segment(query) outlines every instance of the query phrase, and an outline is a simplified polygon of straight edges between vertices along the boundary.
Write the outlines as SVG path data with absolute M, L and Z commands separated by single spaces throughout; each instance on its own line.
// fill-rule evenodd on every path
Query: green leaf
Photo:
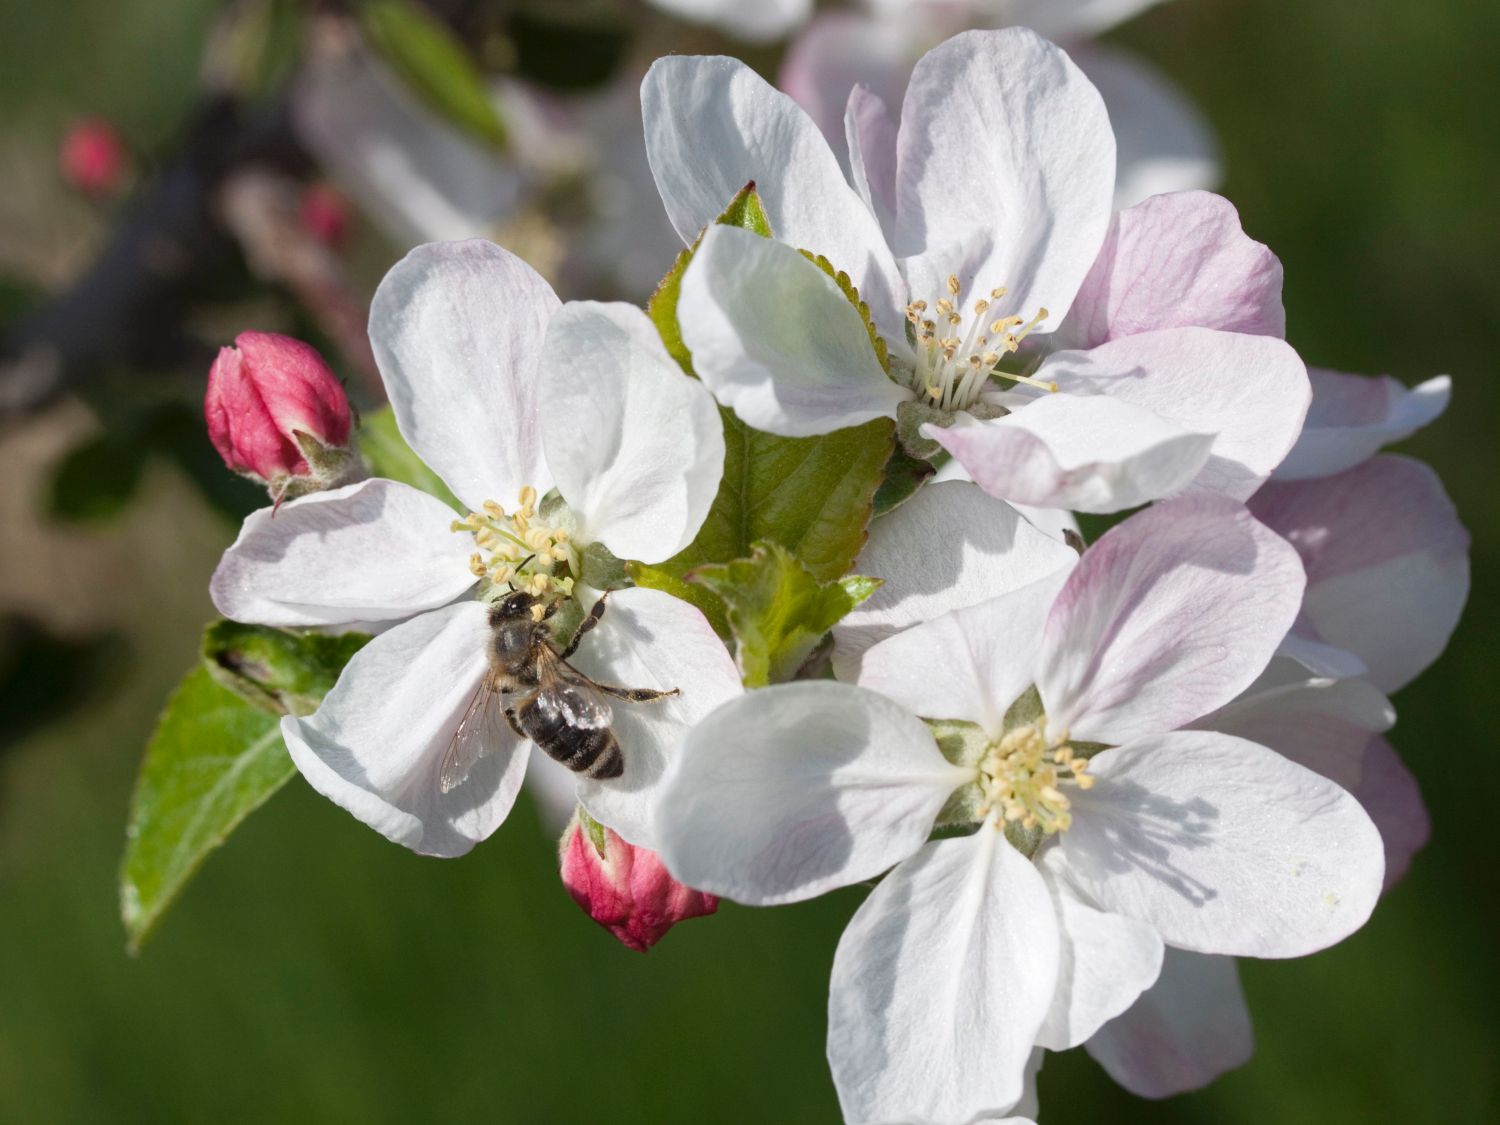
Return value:
M 283 744 L 275 717 L 247 704 L 213 680 L 201 666 L 189 673 L 167 704 L 148 748 L 132 799 L 120 883 L 121 909 L 131 952 L 136 951 L 204 860 L 246 816 L 260 806 L 296 772 Z
M 831 627 L 878 588 L 880 581 L 855 575 L 840 581 L 820 581 L 788 551 L 774 543 L 757 543 L 748 558 L 699 567 L 691 576 L 692 581 L 711 587 L 726 604 L 728 621 L 736 642 L 736 656 L 745 686 L 755 688 L 792 679 Z
M 393 411 L 387 406 L 362 417 L 359 433 L 360 450 L 374 475 L 408 484 L 429 493 L 459 510 L 463 507 L 439 476 L 426 466 L 409 447 L 398 430 Z
M 911 456 L 898 444 L 885 467 L 883 479 L 874 497 L 874 517 L 882 516 L 899 506 L 912 496 L 936 471 L 932 462 Z
M 701 239 L 701 234 L 692 246 L 682 251 L 649 300 L 647 311 L 669 353 L 688 374 L 693 374 L 690 354 L 681 337 L 677 314 L 682 277 Z M 749 181 L 735 196 L 715 224 L 741 227 L 763 237 L 772 237 L 772 229 L 760 201 L 754 180 Z
M 203 635 L 202 655 L 205 668 L 217 682 L 257 708 L 275 714 L 306 715 L 317 709 L 322 699 L 333 686 L 349 659 L 372 638 L 366 634 L 352 632 L 334 635 L 289 630 L 222 620 L 210 625 Z
M 726 447 L 724 471 L 717 496 L 694 543 L 672 559 L 653 565 L 631 564 L 629 571 L 638 585 L 664 590 L 697 605 L 723 637 L 730 637 L 728 613 L 718 593 L 687 581 L 688 572 L 709 563 L 725 563 L 751 556 L 755 543 L 774 543 L 796 555 L 814 578 L 827 582 L 846 574 L 863 543 L 875 496 L 894 447 L 894 424 L 884 419 L 814 437 L 793 439 L 762 433 L 741 422 L 731 410 L 720 409 Z M 658 288 L 647 308 L 667 348 L 687 373 L 692 374 L 691 358 L 681 338 L 676 313 L 681 278 L 694 251 L 685 249 Z M 770 238 L 772 231 L 752 181 L 738 192 L 718 220 Z M 846 293 L 858 308 L 858 295 L 847 285 Z
M 411 0 L 375 0 L 362 8 L 362 23 L 367 40 L 416 95 L 445 120 L 496 150 L 505 148 L 506 131 L 486 89 L 484 78 L 465 48 L 445 24 Z

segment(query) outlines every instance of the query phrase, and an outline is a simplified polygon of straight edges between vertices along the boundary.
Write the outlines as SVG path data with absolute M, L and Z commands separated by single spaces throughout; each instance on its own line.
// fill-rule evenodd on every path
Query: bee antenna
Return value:
M 513 575 L 508 584 L 513 593 L 516 589 L 514 582 L 514 574 L 518 573 L 522 569 L 537 556 L 534 551 L 514 567 Z

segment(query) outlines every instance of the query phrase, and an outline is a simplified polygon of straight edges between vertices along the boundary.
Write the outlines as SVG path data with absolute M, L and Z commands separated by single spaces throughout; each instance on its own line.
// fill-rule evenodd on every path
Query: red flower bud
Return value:
M 89 118 L 76 121 L 63 137 L 59 152 L 60 169 L 66 183 L 84 194 L 101 198 L 115 195 L 122 189 L 129 172 L 129 155 L 114 126 L 103 118 Z
M 292 494 L 331 487 L 355 462 L 348 452 L 352 424 L 351 409 L 342 386 L 315 349 L 303 342 L 280 334 L 246 331 L 237 336 L 236 347 L 222 348 L 209 374 L 204 412 L 210 437 L 229 469 L 268 484 L 277 498 Z
M 346 240 L 351 219 L 350 206 L 341 193 L 327 183 L 316 183 L 305 188 L 300 199 L 300 219 L 303 229 L 318 242 L 334 250 L 340 249 Z
M 611 830 L 593 821 L 580 811 L 573 817 L 560 842 L 561 878 L 569 893 L 591 918 L 610 931 L 625 946 L 644 953 L 677 922 L 714 913 L 719 902 L 715 896 L 691 889 L 673 879 L 654 851 L 631 845 Z

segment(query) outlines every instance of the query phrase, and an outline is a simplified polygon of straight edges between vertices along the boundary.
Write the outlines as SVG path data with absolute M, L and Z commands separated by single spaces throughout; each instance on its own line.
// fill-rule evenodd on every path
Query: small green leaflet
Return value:
M 863 544 L 876 493 L 893 450 L 893 423 L 879 420 L 816 437 L 793 439 L 767 434 L 745 425 L 730 411 L 721 409 L 726 447 L 724 472 L 718 494 L 695 541 L 673 558 L 656 565 L 631 564 L 629 571 L 637 584 L 663 590 L 697 605 L 726 639 L 731 635 L 726 607 L 717 592 L 688 580 L 688 573 L 703 565 L 749 558 L 756 543 L 775 543 L 795 555 L 815 580 L 832 581 L 846 574 Z M 694 251 L 685 250 L 654 294 L 648 310 L 669 352 L 690 375 L 692 360 L 681 338 L 676 313 L 680 282 Z M 770 237 L 772 232 L 752 182 L 737 194 L 718 221 Z
M 456 509 L 462 507 L 438 475 L 426 466 L 409 447 L 398 430 L 393 411 L 387 406 L 362 417 L 359 432 L 360 451 L 370 466 L 373 475 L 405 483 L 435 496 Z
M 135 952 L 204 860 L 248 814 L 260 806 L 297 772 L 283 744 L 276 717 L 251 706 L 220 685 L 200 666 L 189 673 L 167 704 L 151 740 L 132 799 L 120 883 L 121 909 L 130 951 Z
M 362 25 L 368 42 L 416 95 L 443 119 L 495 150 L 503 150 L 506 142 L 506 130 L 490 98 L 484 78 L 466 49 L 445 24 L 411 0 L 374 0 L 362 8 Z
M 334 684 L 349 659 L 372 638 L 364 633 L 346 633 L 333 635 L 301 632 L 220 620 L 205 629 L 202 648 L 204 666 L 216 681 L 255 707 L 273 714 L 311 714 Z
M 792 679 L 831 628 L 880 585 L 880 580 L 852 575 L 829 583 L 818 580 L 790 553 L 775 543 L 755 545 L 749 558 L 699 567 L 692 575 L 692 581 L 712 588 L 726 603 L 728 621 L 736 643 L 736 656 L 744 684 L 752 689 Z

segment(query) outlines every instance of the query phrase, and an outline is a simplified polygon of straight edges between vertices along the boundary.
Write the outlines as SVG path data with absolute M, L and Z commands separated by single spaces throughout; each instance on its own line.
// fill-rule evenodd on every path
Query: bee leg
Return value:
M 591 680 L 592 687 L 601 692 L 629 702 L 652 702 L 668 697 L 681 695 L 681 691 L 678 687 L 664 691 L 649 689 L 633 689 L 598 683 Z
M 604 614 L 608 592 L 606 591 L 594 604 L 588 616 L 581 622 L 566 648 L 560 655 L 561 659 L 566 660 L 574 654 L 580 645 L 583 637 L 596 626 Z
M 521 728 L 515 707 L 507 706 L 504 711 L 505 717 L 509 725 L 518 737 L 524 740 L 531 737 Z

